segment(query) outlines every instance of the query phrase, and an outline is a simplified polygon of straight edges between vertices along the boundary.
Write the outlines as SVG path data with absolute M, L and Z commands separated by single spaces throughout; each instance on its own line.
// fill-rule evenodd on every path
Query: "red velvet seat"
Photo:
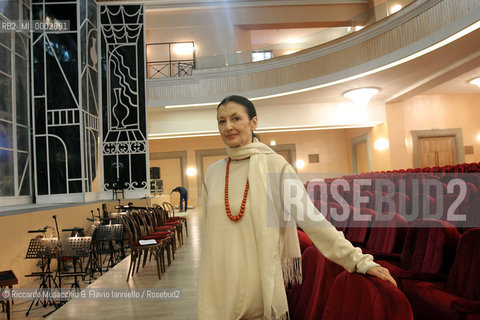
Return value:
M 290 312 L 290 318 L 293 320 L 298 320 L 321 319 L 322 313 L 327 300 L 331 285 L 334 281 L 337 275 L 345 269 L 326 259 L 314 246 L 309 246 L 302 255 L 302 284 L 293 286 L 288 295 L 289 308 Z
M 411 307 L 408 300 L 402 292 L 389 282 L 372 277 L 344 271 L 337 276 L 331 288 L 322 318 L 322 320 L 406 320 L 413 319 Z
M 350 241 L 356 246 L 363 246 L 366 244 L 370 231 L 370 227 L 372 223 L 376 216 L 376 212 L 370 209 L 365 208 L 361 208 L 360 210 L 355 209 L 351 216 L 349 227 L 345 237 Z
M 373 191 L 372 196 L 368 205 L 368 208 L 378 213 L 383 213 L 386 208 L 386 204 L 382 198 L 384 198 L 388 197 L 388 194 L 383 192 L 377 191 Z
M 387 209 L 388 212 L 396 212 L 405 217 L 407 214 L 407 212 L 410 207 L 410 197 L 404 193 L 400 192 L 395 192 L 393 195 L 393 200 L 395 204 L 395 208 L 393 211 Z
M 434 198 L 426 194 L 420 193 L 411 196 L 411 202 L 410 210 L 405 218 L 409 221 L 414 221 L 420 219 L 431 217 L 436 213 L 436 206 Z
M 385 213 L 382 215 L 377 215 L 375 220 L 373 221 L 369 237 L 363 253 L 368 253 L 373 255 L 377 258 L 385 254 L 399 254 L 402 249 L 408 225 L 406 219 L 397 213 Z M 391 216 L 390 220 L 383 218 Z
M 322 201 L 314 200 L 314 204 L 318 211 L 319 210 L 332 225 L 336 227 L 338 231 L 346 232 L 352 211 L 353 211 L 353 207 L 349 206 L 349 212 L 344 212 L 343 207 L 335 202 L 330 202 L 326 203 Z M 335 212 L 334 216 L 333 214 L 334 210 Z
M 416 320 L 431 319 L 447 319 L 451 320 L 470 319 L 480 319 L 480 228 L 476 228 L 468 231 L 461 238 L 458 244 L 456 255 L 453 265 L 449 273 L 447 282 L 443 284 L 426 282 L 420 282 L 411 286 L 407 292 L 407 294 L 411 302 Z
M 407 286 L 411 284 L 407 279 L 417 278 L 419 274 L 434 276 L 442 276 L 438 274 L 447 274 L 452 263 L 459 237 L 459 233 L 455 227 L 449 223 L 444 221 L 431 219 L 417 220 L 408 229 L 405 241 L 399 261 L 376 261 L 381 265 L 389 269 L 392 275 L 397 281 L 400 288 L 407 290 Z

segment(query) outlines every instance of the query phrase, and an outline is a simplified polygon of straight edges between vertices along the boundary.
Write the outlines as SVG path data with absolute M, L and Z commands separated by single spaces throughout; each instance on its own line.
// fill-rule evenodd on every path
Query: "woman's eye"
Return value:
M 234 117 L 233 120 L 237 121 L 241 118 L 238 117 Z
M 222 124 L 225 123 L 225 120 L 220 120 L 219 119 L 218 124 Z

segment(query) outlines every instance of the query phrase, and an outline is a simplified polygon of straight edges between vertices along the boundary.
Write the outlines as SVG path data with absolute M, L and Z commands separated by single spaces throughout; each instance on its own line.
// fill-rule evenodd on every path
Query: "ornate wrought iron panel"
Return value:
M 102 148 L 104 167 L 104 190 L 112 190 L 116 182 L 122 189 L 131 190 L 148 190 L 147 169 L 147 149 L 148 144 L 146 130 L 144 35 L 144 10 L 143 5 L 100 5 L 102 73 L 103 142 Z
M 36 177 L 37 195 L 70 194 L 100 191 L 99 160 L 99 138 L 100 120 L 98 74 L 98 57 L 97 2 L 90 0 L 82 0 L 55 2 L 45 0 L 32 3 L 32 20 L 70 20 L 70 31 L 47 31 L 32 33 L 33 86 L 33 111 Z

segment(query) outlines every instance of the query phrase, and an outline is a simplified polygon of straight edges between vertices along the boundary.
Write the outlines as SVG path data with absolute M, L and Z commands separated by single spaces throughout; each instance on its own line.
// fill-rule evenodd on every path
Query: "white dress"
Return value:
M 221 320 L 238 319 L 263 319 L 264 310 L 256 241 L 253 227 L 255 220 L 250 211 L 250 190 L 243 218 L 234 224 L 226 215 L 224 199 L 226 159 L 215 162 L 209 167 L 205 176 L 204 195 L 204 210 L 203 241 L 201 262 L 199 274 L 197 319 Z M 318 249 L 328 258 L 343 266 L 351 272 L 356 270 L 363 273 L 371 267 L 377 265 L 369 255 L 363 255 L 360 249 L 354 247 L 333 227 L 327 228 L 304 228 Z M 231 161 L 229 177 L 229 202 L 232 215 L 237 215 L 240 210 L 241 202 L 243 198 L 249 165 L 249 159 L 235 161 Z M 268 157 L 269 167 L 278 167 L 286 161 L 276 155 Z M 285 295 L 283 279 L 276 277 L 275 288 L 280 295 Z M 311 203 L 305 191 L 302 200 Z M 282 236 L 278 245 L 282 247 Z

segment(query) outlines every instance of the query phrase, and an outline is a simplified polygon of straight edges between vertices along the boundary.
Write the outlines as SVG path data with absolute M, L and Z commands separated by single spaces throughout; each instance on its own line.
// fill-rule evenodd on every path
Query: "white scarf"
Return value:
M 301 255 L 296 227 L 279 228 L 267 226 L 267 209 L 275 208 L 275 206 L 267 203 L 273 199 L 268 193 L 268 173 L 267 158 L 269 154 L 275 154 L 273 150 L 255 138 L 253 143 L 235 148 L 227 147 L 227 154 L 233 160 L 238 160 L 250 157 L 248 170 L 249 188 L 248 196 L 251 197 L 251 207 L 252 213 L 255 218 L 254 231 L 257 245 L 260 275 L 264 306 L 264 319 L 288 319 L 288 304 L 285 293 L 275 295 L 275 275 L 282 271 L 284 283 L 300 283 L 302 278 L 301 273 Z M 280 232 L 285 233 L 285 243 L 283 252 L 279 252 L 279 244 Z M 275 212 L 279 218 L 283 216 L 283 212 Z M 280 186 L 276 189 L 280 192 Z

